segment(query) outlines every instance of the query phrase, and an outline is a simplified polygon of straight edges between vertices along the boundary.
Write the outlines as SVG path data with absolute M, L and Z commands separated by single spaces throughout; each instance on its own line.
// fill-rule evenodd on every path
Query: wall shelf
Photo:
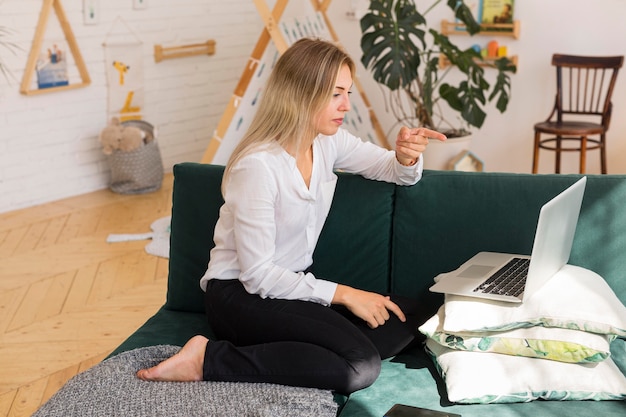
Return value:
M 476 35 L 493 36 L 502 36 L 513 37 L 514 39 L 518 39 L 520 35 L 520 21 L 516 19 L 513 23 L 485 24 L 481 24 L 481 31 Z M 451 22 L 444 19 L 441 23 L 441 32 L 445 35 L 470 35 L 465 29 L 465 24 L 458 22 Z
M 68 85 L 51 87 L 34 89 L 21 88 L 20 93 L 28 96 L 44 94 L 57 92 L 76 89 L 86 87 L 90 85 L 90 82 L 82 82 L 80 83 L 73 83 Z
M 503 23 L 491 24 L 485 23 L 480 25 L 481 29 L 476 35 L 499 37 L 503 36 L 518 39 L 520 35 L 520 21 L 516 20 L 511 23 Z M 462 35 L 469 36 L 469 33 L 465 30 L 466 24 L 459 22 L 451 22 L 444 19 L 441 23 L 441 32 L 445 35 Z M 486 67 L 494 67 L 495 61 L 503 57 L 483 57 L 483 60 L 475 60 L 480 65 Z M 439 61 L 439 67 L 443 69 L 450 65 L 449 60 L 442 54 L 440 54 Z M 518 64 L 518 55 L 506 56 L 516 67 Z
M 475 60 L 480 66 L 487 67 L 495 67 L 495 61 L 504 57 L 483 57 L 483 60 Z M 439 66 L 442 70 L 450 65 L 449 60 L 442 54 L 440 54 L 439 61 Z M 516 55 L 506 57 L 516 66 L 518 65 L 518 58 L 517 54 Z
M 20 93 L 27 95 L 43 94 L 85 87 L 92 83 L 74 35 L 60 0 L 44 0 L 37 25 L 33 43 L 28 58 L 20 89 Z M 48 20 L 52 10 L 56 13 L 58 19 L 73 57 L 81 78 L 81 82 L 71 84 L 45 88 L 31 89 L 31 82 L 36 69 L 39 54 L 42 48 L 45 33 Z

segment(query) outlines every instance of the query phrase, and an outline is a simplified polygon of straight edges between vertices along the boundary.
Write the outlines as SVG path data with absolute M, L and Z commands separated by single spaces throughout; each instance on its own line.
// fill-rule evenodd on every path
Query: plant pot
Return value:
M 468 150 L 470 146 L 472 135 L 468 135 L 463 137 L 449 138 L 444 142 L 433 139 L 429 141 L 429 144 L 424 153 L 424 169 L 435 170 L 451 170 L 450 162 L 459 154 Z

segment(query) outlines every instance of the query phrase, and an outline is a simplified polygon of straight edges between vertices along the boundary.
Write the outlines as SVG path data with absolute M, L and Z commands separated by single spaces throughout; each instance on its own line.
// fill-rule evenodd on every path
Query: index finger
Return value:
M 443 142 L 443 141 L 447 140 L 447 137 L 443 134 L 439 132 L 432 130 L 424 128 L 422 128 L 422 133 L 420 133 L 430 139 L 436 139 Z
M 406 318 L 403 312 L 397 304 L 392 301 L 391 300 L 387 295 L 385 303 L 385 307 L 390 311 L 394 313 L 402 322 L 406 322 Z

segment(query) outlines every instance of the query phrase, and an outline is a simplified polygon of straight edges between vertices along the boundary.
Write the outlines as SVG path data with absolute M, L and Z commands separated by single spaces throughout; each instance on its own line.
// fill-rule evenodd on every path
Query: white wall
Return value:
M 5 0 L 0 3 L 0 25 L 13 29 L 10 39 L 22 48 L 15 56 L 0 51 L 5 62 L 11 69 L 17 80 L 10 83 L 0 76 L 0 212 L 3 212 L 104 188 L 108 186 L 109 172 L 97 138 L 99 132 L 107 123 L 107 90 L 102 43 L 110 33 L 124 33 L 124 23 L 114 23 L 119 15 L 142 40 L 146 95 L 144 105 L 144 119 L 158 127 L 158 139 L 166 171 L 179 161 L 199 161 L 222 114 L 263 27 L 254 5 L 250 0 L 148 0 L 146 10 L 134 10 L 132 0 L 99 0 L 100 17 L 98 25 L 83 24 L 82 0 L 61 0 L 92 80 L 91 85 L 85 88 L 31 96 L 20 95 L 19 88 L 42 5 L 42 0 Z M 216 40 L 216 55 L 184 58 L 154 63 L 153 45 L 172 46 L 203 42 L 209 39 Z M 54 11 L 50 16 L 45 44 L 63 37 Z
M 42 0 L 4 0 L 0 5 L 0 25 L 14 29 L 11 39 L 23 48 L 15 56 L 2 54 L 18 80 L 8 83 L 0 77 L 0 213 L 107 187 L 108 171 L 96 137 L 106 122 L 106 84 L 102 44 L 116 17 L 121 15 L 142 39 L 147 94 L 144 119 L 159 127 L 159 141 L 166 171 L 178 162 L 200 160 L 263 27 L 253 2 L 249 0 L 148 0 L 146 10 L 132 10 L 132 0 L 100 0 L 100 22 L 96 25 L 83 25 L 82 0 L 62 0 L 92 79 L 92 84 L 86 88 L 34 96 L 20 95 L 18 90 L 42 4 Z M 584 0 L 517 0 L 515 18 L 521 21 L 521 37 L 517 40 L 502 38 L 511 52 L 519 56 L 518 73 L 513 76 L 513 92 L 508 111 L 502 115 L 492 108 L 485 124 L 473 140 L 472 151 L 482 158 L 488 171 L 531 172 L 532 124 L 547 117 L 553 98 L 554 72 L 549 64 L 552 53 L 593 54 L 625 54 L 626 24 L 626 0 L 603 0 L 597 3 Z M 614 114 L 609 136 L 609 173 L 626 173 L 626 118 L 626 73 L 618 79 L 614 99 Z M 328 10 L 333 26 L 343 43 L 357 61 L 360 57 L 358 22 L 345 17 L 352 4 L 361 5 L 365 0 L 334 0 Z M 174 45 L 199 42 L 214 38 L 217 43 L 216 55 L 178 59 L 154 64 L 153 44 Z M 379 89 L 362 67 L 360 78 L 385 130 L 393 123 L 386 113 Z M 452 17 L 443 1 L 428 17 L 430 23 Z M 588 173 L 599 173 L 598 153 L 588 155 Z M 547 152 L 542 154 L 541 172 L 551 172 L 553 157 Z M 573 154 L 567 161 L 564 172 L 578 172 Z M 460 43 L 488 42 L 488 36 L 471 39 L 455 38 Z M 49 36 L 58 36 L 58 30 L 51 24 Z M 418 0 L 421 9 L 432 2 Z

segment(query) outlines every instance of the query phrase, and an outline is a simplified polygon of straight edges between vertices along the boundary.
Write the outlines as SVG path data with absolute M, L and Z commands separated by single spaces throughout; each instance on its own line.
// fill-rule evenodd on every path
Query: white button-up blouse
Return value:
M 296 165 L 296 160 L 277 144 L 267 145 L 241 159 L 233 168 L 225 188 L 224 203 L 220 211 L 214 234 L 215 247 L 211 250 L 208 268 L 201 281 L 203 291 L 209 279 L 239 279 L 249 293 L 257 294 L 262 297 L 305 300 L 330 305 L 337 286 L 334 282 L 316 278 L 312 273 L 302 272 L 311 265 L 314 250 L 331 205 L 337 179 L 334 170 L 360 174 L 366 178 L 406 185 L 414 184 L 422 177 L 422 156 L 415 165 L 408 167 L 402 165 L 396 160 L 395 153 L 355 137 L 342 128 L 333 136 L 318 136 L 313 142 L 313 166 L 310 186 L 307 187 Z

